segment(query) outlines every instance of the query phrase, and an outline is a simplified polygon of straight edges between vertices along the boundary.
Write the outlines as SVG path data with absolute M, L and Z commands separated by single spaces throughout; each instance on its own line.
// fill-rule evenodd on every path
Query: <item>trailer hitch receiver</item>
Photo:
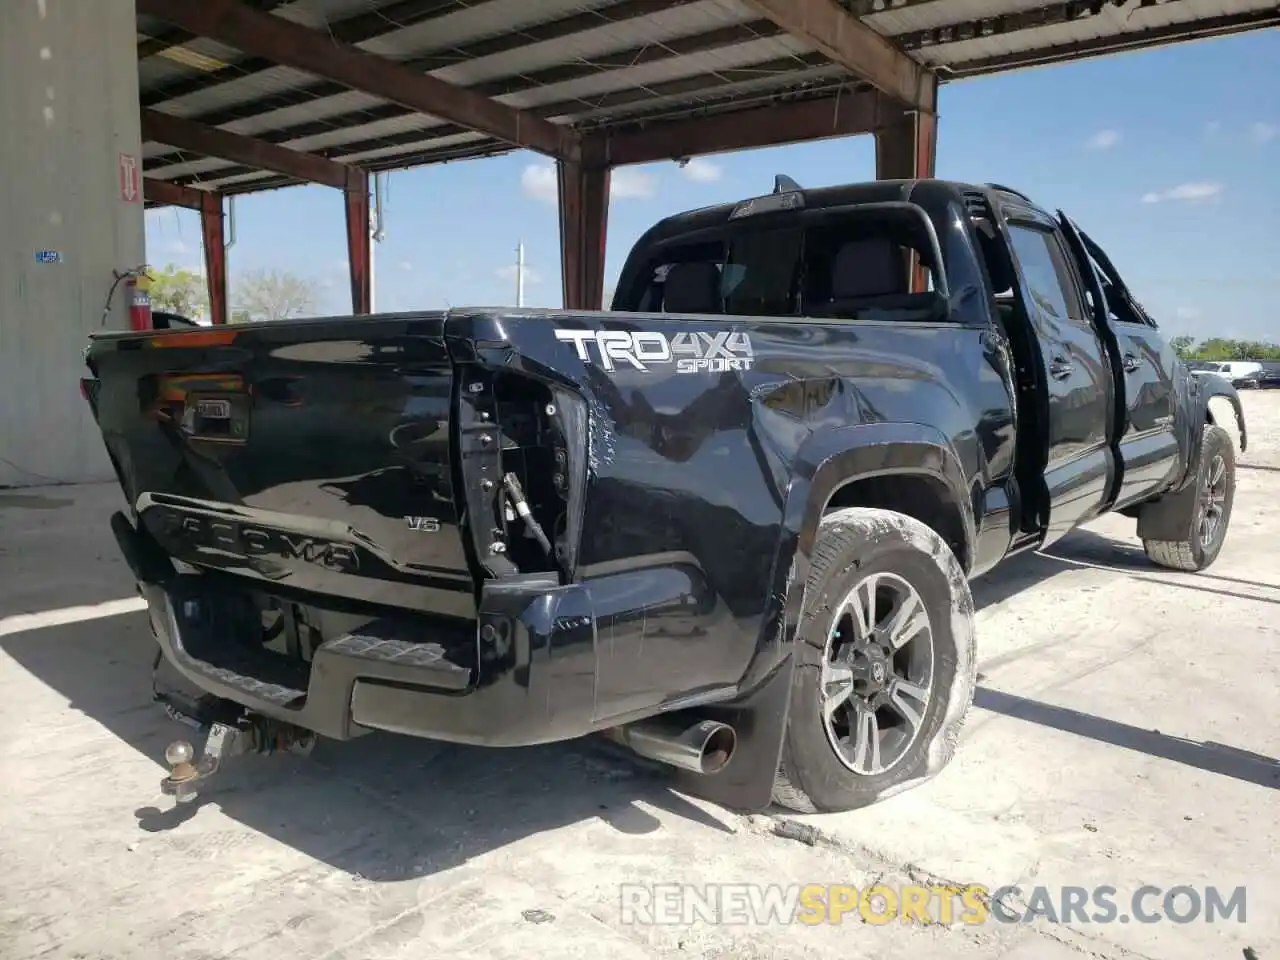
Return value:
M 251 717 L 236 726 L 217 722 L 210 724 L 201 756 L 197 760 L 191 743 L 182 739 L 170 743 L 165 752 L 165 759 L 170 769 L 169 775 L 161 781 L 161 793 L 174 797 L 177 803 L 187 803 L 197 798 L 201 784 L 213 776 L 232 758 L 247 754 L 269 754 L 284 751 L 307 754 L 314 745 L 315 736 L 312 732 L 262 718 Z

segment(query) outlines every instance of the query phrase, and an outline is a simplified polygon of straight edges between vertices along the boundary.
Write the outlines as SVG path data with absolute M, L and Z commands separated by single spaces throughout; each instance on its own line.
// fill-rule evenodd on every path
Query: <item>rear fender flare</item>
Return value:
M 879 476 L 900 475 L 926 476 L 941 481 L 961 519 L 963 530 L 963 551 L 966 566 L 972 562 L 975 533 L 974 510 L 959 457 L 945 435 L 931 426 L 912 423 L 879 423 L 836 428 L 813 434 L 797 449 L 787 490 L 780 540 L 773 565 L 770 600 L 755 655 L 739 687 L 742 694 L 755 688 L 790 654 L 803 607 L 811 557 L 821 520 L 834 494 L 852 482 Z
M 1228 399 L 1233 408 L 1239 433 L 1240 451 L 1245 452 L 1247 448 L 1247 432 L 1245 419 L 1239 394 L 1235 387 L 1224 378 L 1216 374 L 1201 374 L 1201 384 L 1199 406 L 1201 414 L 1196 423 L 1214 422 L 1209 406 L 1209 401 L 1214 397 L 1222 397 Z M 1198 438 L 1195 442 L 1195 452 L 1194 463 L 1198 466 L 1200 442 Z

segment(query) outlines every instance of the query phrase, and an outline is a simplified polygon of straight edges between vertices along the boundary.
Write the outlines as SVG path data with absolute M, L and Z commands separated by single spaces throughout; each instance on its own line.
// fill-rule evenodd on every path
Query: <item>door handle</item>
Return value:
M 1060 355 L 1053 358 L 1049 366 L 1049 374 L 1055 379 L 1066 379 L 1074 372 L 1074 365 Z
M 1123 370 L 1127 373 L 1132 373 L 1137 371 L 1141 367 L 1141 362 L 1133 353 L 1127 353 L 1123 355 L 1122 364 Z

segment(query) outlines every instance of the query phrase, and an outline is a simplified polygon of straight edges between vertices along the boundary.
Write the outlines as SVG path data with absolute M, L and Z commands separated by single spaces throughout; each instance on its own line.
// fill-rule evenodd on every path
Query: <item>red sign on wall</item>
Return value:
M 141 171 L 136 157 L 126 154 L 120 154 L 118 174 L 120 197 L 125 202 L 134 203 L 142 201 Z

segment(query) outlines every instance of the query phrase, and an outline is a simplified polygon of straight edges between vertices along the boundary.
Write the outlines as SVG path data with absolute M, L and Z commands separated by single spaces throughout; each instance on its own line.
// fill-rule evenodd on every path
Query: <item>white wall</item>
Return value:
M 0 459 L 0 486 L 103 479 L 112 476 L 103 446 L 78 387 L 87 334 L 98 328 L 114 269 L 129 269 L 145 261 L 143 204 L 125 202 L 120 196 L 118 167 L 121 153 L 141 160 L 134 0 L 0 0 Z M 128 306 L 122 283 L 116 294 L 108 328 L 128 328 Z M 59 264 L 37 264 L 36 251 L 49 249 L 62 254 Z

